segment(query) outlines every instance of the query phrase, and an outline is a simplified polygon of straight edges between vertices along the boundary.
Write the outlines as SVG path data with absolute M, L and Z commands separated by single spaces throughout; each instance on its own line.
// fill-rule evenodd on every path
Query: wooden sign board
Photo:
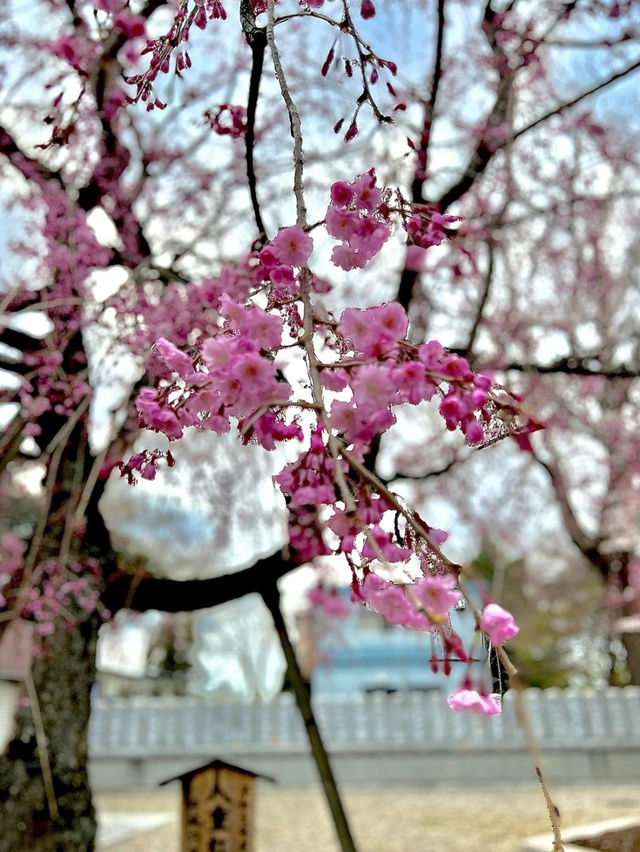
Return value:
M 216 760 L 195 770 L 161 782 L 165 784 L 173 780 L 180 780 L 182 784 L 182 835 L 181 852 L 254 852 L 254 813 L 256 773 L 251 772 L 221 761 Z

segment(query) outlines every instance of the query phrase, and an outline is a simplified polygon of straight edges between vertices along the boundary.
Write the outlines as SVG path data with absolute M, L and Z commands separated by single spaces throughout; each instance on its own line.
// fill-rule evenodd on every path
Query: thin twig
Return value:
M 29 671 L 24 680 L 29 701 L 36 739 L 38 754 L 49 813 L 51 820 L 55 822 L 59 819 L 58 805 L 53 784 L 53 779 L 47 744 L 47 738 L 42 718 L 38 696 L 32 676 Z
M 360 461 L 342 446 L 341 455 L 360 476 L 370 482 L 379 493 L 383 495 L 396 511 L 400 513 L 415 532 L 427 543 L 429 547 L 447 568 L 457 573 L 466 570 L 459 564 L 453 562 L 444 555 L 433 538 L 425 528 L 406 508 L 394 493 L 373 473 Z
M 605 80 L 599 83 L 572 99 L 562 103 L 530 123 L 521 128 L 506 140 L 505 144 L 514 140 L 555 116 L 576 105 L 590 96 L 612 85 L 640 68 L 640 60 L 617 73 L 612 75 Z
M 294 141 L 293 157 L 294 169 L 294 194 L 296 201 L 296 216 L 297 224 L 301 227 L 307 226 L 307 214 L 303 191 L 302 179 L 304 162 L 301 123 L 299 112 L 287 84 L 274 34 L 274 0 L 267 0 L 268 23 L 266 29 L 266 36 L 281 94 L 289 115 L 290 129 L 291 135 Z
M 523 685 L 517 669 L 503 647 L 496 647 L 495 649 L 513 688 L 514 698 L 517 717 L 526 739 L 528 748 L 534 763 L 536 775 L 540 783 L 545 800 L 554 837 L 553 844 L 553 852 L 565 852 L 560 827 L 560 812 L 553 800 L 542 770 L 542 756 L 524 699 Z
M 73 465 L 73 480 L 70 492 L 70 499 L 73 500 L 75 495 L 79 495 L 78 500 L 82 499 L 83 493 L 82 488 L 85 470 L 85 456 L 87 448 L 87 439 L 86 435 L 82 435 L 78 445 L 78 449 L 75 461 Z M 71 511 L 70 507 L 66 514 L 63 534 L 59 551 L 59 561 L 61 565 L 65 565 L 67 561 L 72 537 L 77 525 L 77 511 Z
M 75 523 L 80 523 L 83 519 L 101 470 L 108 452 L 104 450 L 96 456 L 86 481 L 75 512 Z

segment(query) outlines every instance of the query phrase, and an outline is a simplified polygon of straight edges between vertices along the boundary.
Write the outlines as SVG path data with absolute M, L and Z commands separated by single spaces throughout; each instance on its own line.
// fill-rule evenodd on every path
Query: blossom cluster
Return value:
M 225 103 L 220 105 L 215 111 L 213 109 L 205 111 L 204 118 L 217 135 L 229 135 L 233 138 L 240 138 L 245 135 L 247 128 L 247 121 L 246 110 L 244 106 Z
M 53 326 L 44 341 L 34 339 L 32 349 L 23 353 L 23 363 L 28 369 L 17 392 L 21 407 L 22 417 L 27 421 L 25 435 L 36 436 L 42 431 L 38 421 L 46 412 L 51 411 L 63 418 L 72 416 L 80 403 L 89 397 L 91 391 L 87 378 L 86 359 L 82 353 L 67 354 L 68 343 L 83 327 L 86 322 L 82 307 L 87 294 L 87 279 L 93 269 L 108 264 L 112 252 L 99 244 L 87 221 L 85 212 L 76 208 L 69 210 L 68 198 L 51 180 L 43 184 L 41 201 L 46 217 L 41 231 L 46 241 L 46 249 L 42 254 L 42 271 L 55 279 L 56 298 L 48 309 L 48 317 Z M 42 293 L 25 285 L 15 289 L 8 304 L 10 311 L 26 308 L 39 301 Z
M 372 0 L 361 0 L 360 9 L 360 15 L 365 20 L 375 16 L 376 12 Z M 325 0 L 300 0 L 300 5 L 304 6 L 310 9 L 319 9 L 323 7 Z
M 172 54 L 177 46 L 188 43 L 190 29 L 193 24 L 200 29 L 205 29 L 209 20 L 226 20 L 227 14 L 220 0 L 197 0 L 193 9 L 189 9 L 188 0 L 181 0 L 169 30 L 164 34 L 154 39 L 149 39 L 140 53 L 144 55 L 150 55 L 149 66 L 144 72 L 125 78 L 128 84 L 136 86 L 136 95 L 129 100 L 141 100 L 146 103 L 147 110 L 151 111 L 155 108 L 164 109 L 166 104 L 159 99 L 152 96 L 153 86 L 159 74 L 166 74 L 170 71 Z M 174 68 L 177 73 L 191 66 L 190 56 L 185 49 L 180 49 L 176 55 Z
M 298 455 L 275 476 L 289 511 L 289 550 L 298 565 L 331 555 L 341 555 L 352 569 L 352 597 L 395 624 L 430 633 L 442 647 L 444 673 L 449 674 L 451 658 L 470 663 L 472 656 L 451 625 L 448 613 L 464 599 L 459 586 L 460 569 L 440 552 L 447 534 L 431 527 L 375 478 L 364 462 L 375 438 L 388 431 L 396 421 L 395 407 L 436 401 L 446 429 L 461 432 L 468 445 L 478 446 L 500 434 L 517 434 L 534 428 L 520 412 L 517 399 L 471 370 L 467 361 L 433 341 L 415 346 L 407 340 L 409 320 L 401 304 L 392 302 L 368 308 L 346 308 L 337 320 L 312 306 L 311 295 L 315 278 L 308 266 L 315 246 L 309 230 L 298 225 L 282 228 L 267 245 L 250 255 L 235 276 L 226 271 L 220 284 L 206 284 L 209 325 L 187 351 L 164 336 L 156 339 L 148 366 L 157 383 L 140 391 L 136 405 L 142 424 L 177 441 L 188 427 L 225 433 L 235 426 L 244 441 L 255 441 L 270 451 L 281 441 L 300 441 Z M 351 181 L 334 183 L 324 225 L 331 236 L 342 241 L 332 253 L 333 263 L 344 268 L 363 266 L 378 252 L 391 233 L 391 193 L 377 186 L 373 170 Z M 477 623 L 496 646 L 518 632 L 509 614 L 490 603 Z M 153 479 L 159 459 L 171 456 L 154 451 L 137 454 L 120 466 L 123 476 Z M 307 388 L 287 379 L 288 360 L 282 354 L 296 349 L 309 370 Z M 401 571 L 402 581 L 382 578 L 393 566 Z M 493 705 L 482 700 L 470 707 L 490 712 Z
M 409 321 L 403 309 L 397 302 L 380 306 L 366 309 L 349 308 L 344 311 L 337 328 L 345 343 L 356 355 L 366 359 L 364 363 L 344 360 L 333 363 L 325 380 L 333 388 L 350 386 L 353 395 L 350 401 L 336 400 L 331 407 L 332 424 L 356 446 L 364 450 L 374 436 L 387 430 L 395 421 L 392 406 L 404 403 L 415 405 L 438 394 L 441 398 L 439 410 L 449 431 L 460 429 L 471 446 L 482 443 L 484 434 L 483 425 L 490 422 L 493 414 L 486 408 L 492 383 L 488 377 L 474 374 L 464 358 L 447 352 L 436 340 L 413 347 L 404 339 Z
M 28 587 L 22 588 L 25 566 L 25 543 L 12 533 L 5 533 L 0 538 L 0 609 L 15 608 L 13 599 L 21 599 L 21 604 L 16 616 L 35 621 L 37 634 L 43 638 L 54 634 L 57 619 L 62 618 L 70 630 L 74 627 L 78 612 L 91 613 L 99 607 L 99 593 L 97 580 L 99 576 L 98 561 L 89 557 L 81 562 L 74 560 L 63 567 L 57 559 L 47 559 L 37 563 L 30 573 Z
M 379 252 L 391 233 L 389 222 L 390 214 L 388 206 L 383 200 L 383 192 L 376 184 L 375 172 L 371 170 L 349 183 L 342 181 L 334 183 L 331 189 L 331 200 L 326 214 L 325 225 L 327 232 L 341 243 L 332 250 L 331 260 L 336 266 L 345 270 L 362 269 Z
M 271 353 L 281 344 L 283 319 L 255 305 L 247 308 L 223 296 L 220 307 L 223 324 L 219 334 L 200 342 L 195 358 L 191 358 L 166 339 L 160 338 L 154 346 L 154 357 L 160 368 L 176 378 L 179 384 L 173 383 L 157 389 L 145 388 L 139 394 L 136 405 L 143 422 L 147 427 L 163 433 L 171 440 L 181 438 L 185 427 L 191 426 L 220 433 L 230 431 L 230 417 L 240 422 L 264 407 L 264 413 L 288 400 L 291 390 L 289 384 L 277 375 L 277 369 Z M 270 426 L 261 443 L 271 444 L 278 432 L 278 440 L 302 436 L 297 426 L 288 427 L 280 417 L 267 417 Z M 258 416 L 252 423 L 256 439 L 265 423 Z M 260 349 L 254 341 L 260 341 Z

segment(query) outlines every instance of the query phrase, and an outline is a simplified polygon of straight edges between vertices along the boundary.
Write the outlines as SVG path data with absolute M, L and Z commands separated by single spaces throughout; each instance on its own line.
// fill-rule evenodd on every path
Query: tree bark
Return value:
M 99 621 L 94 614 L 70 632 L 62 625 L 51 638 L 50 649 L 34 660 L 31 676 L 37 701 L 20 707 L 16 717 L 16 733 L 0 761 L 0 852 L 27 850 L 31 852 L 91 852 L 95 847 L 96 823 L 87 769 L 90 696 L 95 674 L 95 650 Z M 46 785 L 47 772 L 43 767 L 48 767 L 52 783 Z M 26 704 L 27 694 L 25 690 L 22 703 Z M 43 749 L 42 733 L 47 747 Z

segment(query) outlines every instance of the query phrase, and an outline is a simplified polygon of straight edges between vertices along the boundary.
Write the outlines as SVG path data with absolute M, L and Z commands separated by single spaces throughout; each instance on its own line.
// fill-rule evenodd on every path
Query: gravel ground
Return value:
M 520 852 L 523 838 L 550 830 L 542 793 L 535 789 L 473 790 L 347 791 L 343 797 L 359 852 Z M 316 791 L 278 791 L 266 784 L 258 789 L 256 825 L 256 852 L 338 852 L 323 797 Z M 172 822 L 162 827 L 101 848 L 114 852 L 175 852 L 179 849 L 178 824 L 180 796 L 178 786 L 174 790 L 148 793 L 99 794 L 96 798 L 97 808 L 107 822 L 110 813 L 138 812 L 171 814 Z M 620 817 L 640 817 L 640 784 L 636 786 L 577 788 L 562 788 L 552 791 L 565 827 Z

